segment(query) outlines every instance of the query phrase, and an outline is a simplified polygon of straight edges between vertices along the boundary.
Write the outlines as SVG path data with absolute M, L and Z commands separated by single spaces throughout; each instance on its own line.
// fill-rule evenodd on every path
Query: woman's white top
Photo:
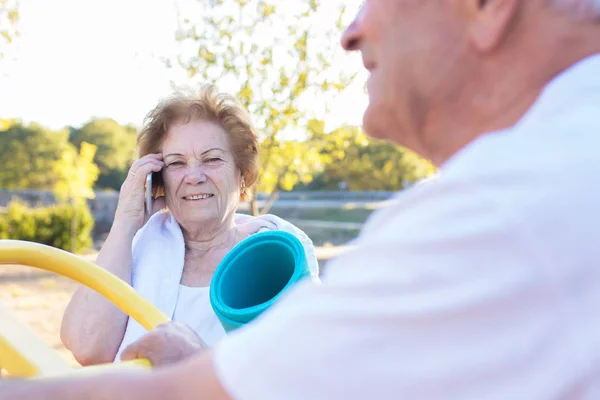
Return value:
M 173 317 L 173 320 L 179 322 L 186 324 L 196 332 L 196 333 L 207 345 L 212 347 L 217 341 L 226 335 L 225 331 L 211 306 L 209 296 L 209 286 L 203 287 L 191 287 L 180 284 L 178 297 Z
M 164 210 L 154 214 L 136 234 L 132 242 L 131 284 L 137 292 L 155 306 L 169 319 L 179 321 L 187 321 L 209 345 L 224 334 L 220 327 L 215 327 L 219 322 L 210 305 L 208 292 L 209 288 L 185 288 L 180 285 L 185 261 L 185 242 L 181 228 L 170 212 Z M 235 214 L 234 221 L 239 231 L 250 235 L 266 230 L 286 231 L 297 237 L 303 245 L 313 278 L 318 276 L 318 263 L 312 242 L 306 234 L 288 222 L 272 215 L 264 215 L 256 217 L 239 214 Z M 124 349 L 147 333 L 147 329 L 129 317 L 122 342 L 114 360 L 120 360 L 120 355 Z M 190 313 L 186 317 L 186 311 Z

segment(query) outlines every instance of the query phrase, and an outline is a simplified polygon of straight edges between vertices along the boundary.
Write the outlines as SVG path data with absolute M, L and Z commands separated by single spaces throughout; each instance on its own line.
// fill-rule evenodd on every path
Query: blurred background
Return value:
M 135 156 L 136 135 L 147 112 L 176 87 L 215 83 L 219 90 L 235 94 L 247 108 L 260 135 L 263 167 L 256 199 L 242 206 L 240 213 L 274 213 L 298 225 L 314 240 L 322 264 L 356 236 L 371 212 L 385 204 L 394 193 L 435 172 L 432 165 L 405 149 L 366 137 L 360 126 L 368 99 L 364 87 L 366 77 L 359 54 L 347 54 L 338 46 L 341 33 L 360 7 L 360 0 L 76 0 L 0 0 L 0 239 L 30 240 L 65 249 L 93 260 L 111 226 L 120 187 Z M 37 271 L 15 266 L 0 270 L 0 301 L 29 323 L 50 344 L 68 356 L 58 341 L 59 318 L 75 286 L 71 282 Z

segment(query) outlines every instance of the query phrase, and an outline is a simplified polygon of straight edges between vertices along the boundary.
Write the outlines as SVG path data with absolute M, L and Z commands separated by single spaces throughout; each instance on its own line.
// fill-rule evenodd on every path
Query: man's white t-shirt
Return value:
M 330 262 L 321 286 L 307 282 L 296 287 L 254 323 L 231 334 L 215 346 L 214 361 L 219 380 L 235 400 L 460 399 L 528 399 L 600 399 L 600 54 L 579 62 L 550 82 L 526 115 L 511 129 L 485 134 L 459 152 L 442 167 L 437 178 L 398 194 L 391 205 L 373 214 L 352 249 Z

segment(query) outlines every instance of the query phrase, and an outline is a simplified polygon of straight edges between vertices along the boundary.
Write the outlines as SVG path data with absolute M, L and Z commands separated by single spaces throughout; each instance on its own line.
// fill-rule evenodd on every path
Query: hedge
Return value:
M 71 228 L 73 212 L 73 207 L 68 204 L 58 204 L 46 207 L 31 208 L 19 201 L 11 201 L 5 211 L 0 213 L 0 239 L 10 239 L 36 242 L 71 251 Z M 94 220 L 86 203 L 77 206 L 76 221 L 75 252 L 88 249 L 92 246 L 92 238 L 91 233 L 94 226 Z

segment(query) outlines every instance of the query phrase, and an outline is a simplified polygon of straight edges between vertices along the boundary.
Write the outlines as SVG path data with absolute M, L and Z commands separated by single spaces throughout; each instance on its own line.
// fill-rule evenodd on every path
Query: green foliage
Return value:
M 70 252 L 77 252 L 78 230 L 79 218 L 86 218 L 78 214 L 77 207 L 82 204 L 85 204 L 85 200 L 94 198 L 95 194 L 93 190 L 94 184 L 98 177 L 99 169 L 93 160 L 96 153 L 96 146 L 82 141 L 79 154 L 73 151 L 65 151 L 62 157 L 54 166 L 54 174 L 59 179 L 53 191 L 57 199 L 62 202 L 69 202 L 73 211 L 71 214 L 71 241 Z
M 406 149 L 387 142 L 370 139 L 358 127 L 342 127 L 330 133 L 324 133 L 322 125 L 317 122 L 311 124 L 312 136 L 312 141 L 318 149 L 322 163 L 326 165 L 322 173 L 315 178 L 311 184 L 305 186 L 306 189 L 321 190 L 337 190 L 341 181 L 347 182 L 349 190 L 357 191 L 380 190 L 394 191 L 402 189 L 406 185 L 432 174 L 435 170 L 432 164 Z
M 262 139 L 262 174 L 258 190 L 269 192 L 293 187 L 297 182 L 310 182 L 317 157 L 310 143 L 290 142 L 288 133 L 305 133 L 309 119 L 314 118 L 313 99 L 340 93 L 354 78 L 334 70 L 328 61 L 335 52 L 342 27 L 334 23 L 328 26 L 314 22 L 321 11 L 321 0 L 297 0 L 283 7 L 279 2 L 262 0 L 199 0 L 202 12 L 186 13 L 186 18 L 181 21 L 177 37 L 189 51 L 179 57 L 178 64 L 185 69 L 190 77 L 200 76 L 204 80 L 222 87 L 230 84 L 237 89 L 233 92 L 249 112 L 258 129 Z M 199 16 L 196 20 L 189 19 L 189 15 Z
M 263 146 L 269 148 L 269 152 L 262 152 L 262 164 L 272 166 L 262 172 L 261 180 L 258 186 L 258 191 L 262 193 L 270 193 L 281 190 L 288 191 L 292 190 L 297 184 L 307 184 L 311 182 L 314 171 L 319 171 L 323 169 L 319 153 L 317 148 L 307 141 L 294 141 L 290 140 L 275 144 L 263 142 Z
M 25 126 L 20 123 L 6 122 L 7 129 L 0 131 L 0 163 L 2 170 L 0 177 L 0 188 L 37 189 L 51 190 L 57 182 L 57 177 L 52 173 L 56 162 L 61 159 L 64 153 L 73 150 L 68 141 L 68 131 L 55 132 L 36 124 Z
M 5 56 L 2 50 L 5 46 L 10 45 L 19 34 L 17 27 L 19 19 L 19 0 L 0 0 L 0 60 Z
M 98 178 L 99 169 L 93 161 L 96 151 L 96 146 L 90 144 L 82 141 L 79 154 L 73 151 L 65 151 L 59 161 L 55 163 L 53 171 L 58 180 L 54 188 L 54 192 L 58 200 L 63 201 L 71 200 L 76 202 L 86 199 L 91 199 L 95 197 L 93 189 L 97 178 Z
M 12 126 L 20 123 L 20 120 L 16 119 L 0 119 L 0 131 L 4 131 L 11 127 Z
M 10 239 L 9 238 L 9 227 L 8 218 L 5 217 L 5 214 L 0 211 L 0 240 Z
M 70 136 L 70 141 L 75 147 L 79 148 L 83 142 L 87 142 L 96 146 L 97 150 L 93 161 L 99 166 L 99 175 L 96 184 L 96 188 L 106 188 L 119 190 L 121 185 L 124 180 L 130 165 L 135 156 L 135 152 L 137 131 L 135 127 L 131 126 L 123 126 L 112 119 L 93 119 L 78 129 L 72 129 Z
M 66 204 L 59 204 L 48 207 L 38 208 L 30 208 L 18 201 L 13 201 L 8 206 L 5 212 L 0 213 L 0 239 L 8 239 L 30 241 L 44 244 L 67 250 L 72 250 L 71 241 L 73 214 L 74 208 Z M 94 220 L 86 203 L 80 203 L 75 210 L 77 214 L 77 221 L 74 251 L 79 251 L 87 249 L 92 245 L 91 233 L 94 225 Z

